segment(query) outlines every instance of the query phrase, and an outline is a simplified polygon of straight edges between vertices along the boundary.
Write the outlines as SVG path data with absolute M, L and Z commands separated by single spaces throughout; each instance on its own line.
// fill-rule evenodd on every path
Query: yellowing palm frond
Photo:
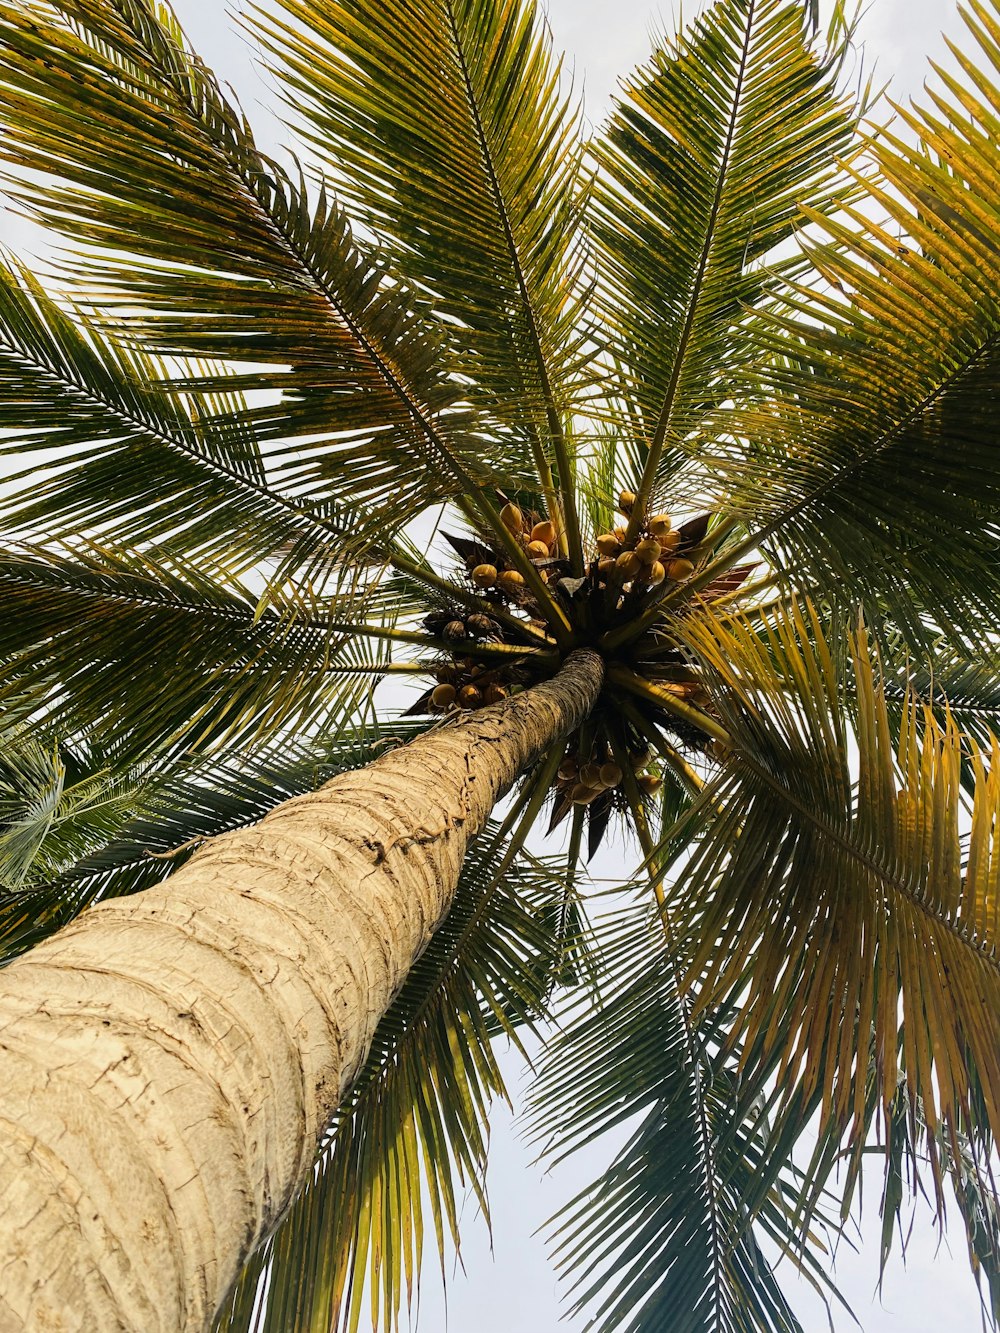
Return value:
M 720 711 L 732 739 L 732 753 L 713 793 L 718 815 L 677 884 L 672 911 L 692 924 L 690 971 L 705 1003 L 724 994 L 740 1005 L 749 1060 L 779 1057 L 789 1079 L 800 1079 L 806 1096 L 821 1094 L 824 1117 L 850 1133 L 855 1149 L 868 1124 L 864 1113 L 869 1033 L 874 1041 L 876 1086 L 884 1115 L 902 1077 L 911 1101 L 921 1101 L 930 1135 L 943 1123 L 959 1132 L 969 1125 L 979 1104 L 985 1119 L 976 1130 L 995 1134 L 1000 1121 L 1000 846 L 1000 742 L 971 752 L 975 786 L 966 848 L 961 836 L 963 739 L 950 717 L 939 723 L 930 709 L 910 700 L 895 742 L 865 632 L 855 635 L 852 672 L 838 674 L 816 615 L 774 613 L 763 635 L 736 624 L 692 627 L 691 643 L 719 682 Z M 859 781 L 852 784 L 849 735 L 857 746 Z

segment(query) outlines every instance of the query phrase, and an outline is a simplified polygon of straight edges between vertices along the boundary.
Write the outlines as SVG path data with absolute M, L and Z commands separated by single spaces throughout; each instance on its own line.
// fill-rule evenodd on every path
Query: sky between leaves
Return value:
M 414 1333 L 555 1333 L 560 1317 L 555 1279 L 546 1262 L 543 1236 L 531 1235 L 584 1178 L 592 1178 L 591 1164 L 580 1162 L 556 1180 L 540 1181 L 507 1116 L 498 1112 L 493 1139 L 490 1191 L 494 1215 L 493 1255 L 483 1227 L 470 1216 L 464 1255 L 465 1271 L 450 1281 L 447 1310 L 432 1274 L 424 1285 Z M 899 1261 L 892 1262 L 881 1299 L 876 1292 L 878 1236 L 877 1197 L 866 1198 L 859 1255 L 842 1246 L 837 1267 L 840 1285 L 868 1333 L 971 1333 L 981 1325 L 959 1228 L 952 1239 L 951 1255 L 922 1215 L 913 1231 L 905 1274 Z M 680 3 L 649 4 L 649 0 L 548 0 L 547 7 L 557 47 L 565 50 L 578 88 L 584 88 L 588 118 L 598 123 L 618 78 L 648 53 L 651 33 L 673 25 Z M 876 86 L 891 80 L 893 96 L 901 100 L 919 93 L 928 57 L 943 58 L 942 29 L 957 38 L 961 31 L 954 0 L 867 0 L 854 72 L 874 75 Z M 224 0 L 173 0 L 174 8 L 200 53 L 236 90 L 255 126 L 264 151 L 283 142 L 271 88 L 254 73 L 252 51 L 227 14 Z M 803 1284 L 793 1284 L 788 1273 L 789 1292 L 807 1333 L 827 1328 L 826 1312 Z M 0 215 L 0 240 L 18 251 L 42 252 L 38 236 L 11 215 Z M 621 874 L 622 847 L 604 847 L 590 868 L 597 877 Z M 836 1314 L 835 1333 L 855 1327 L 845 1314 Z M 507 1061 L 510 1086 L 516 1088 L 519 1077 L 518 1063 Z M 700 6 L 689 2 L 682 7 L 688 16 Z

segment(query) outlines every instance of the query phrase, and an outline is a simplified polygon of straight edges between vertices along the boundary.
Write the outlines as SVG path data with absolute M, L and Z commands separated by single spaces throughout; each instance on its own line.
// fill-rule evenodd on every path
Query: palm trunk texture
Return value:
M 270 812 L 257 826 L 213 839 L 165 884 L 136 896 L 102 904 L 3 971 L 0 1000 L 0 1331 L 169 1333 L 207 1328 L 248 1254 L 273 1227 L 311 1169 L 320 1136 L 364 1059 L 376 1025 L 451 904 L 466 847 L 520 772 L 589 714 L 603 680 L 601 659 L 588 650 L 573 655 L 556 677 L 512 699 L 442 727 Z

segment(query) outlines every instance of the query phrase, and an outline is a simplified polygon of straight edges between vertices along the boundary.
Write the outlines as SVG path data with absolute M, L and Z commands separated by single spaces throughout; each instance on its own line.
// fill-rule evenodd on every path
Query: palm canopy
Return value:
M 284 94 L 302 158 L 265 156 L 245 119 L 156 0 L 0 0 L 0 77 L 7 189 L 64 244 L 44 285 L 10 257 L 0 271 L 3 755 L 0 761 L 0 940 L 10 958 L 103 896 L 133 893 L 167 876 L 193 846 L 393 744 L 551 675 L 574 646 L 598 647 L 608 675 L 598 708 L 565 749 L 526 774 L 508 813 L 470 857 L 454 910 L 388 1014 L 305 1192 L 246 1272 L 222 1320 L 228 1328 L 357 1327 L 369 1299 L 388 1325 L 410 1299 L 426 1234 L 456 1243 L 461 1191 L 483 1192 L 489 1103 L 504 1090 L 491 1043 L 560 1011 L 566 1020 L 541 1069 L 533 1115 L 539 1139 L 555 1154 L 627 1125 L 626 1147 L 558 1221 L 557 1253 L 593 1326 L 609 1330 L 796 1329 L 767 1254 L 789 1253 L 822 1290 L 830 1284 L 814 1238 L 841 1223 L 873 1141 L 883 1146 L 887 1253 L 907 1177 L 952 1185 L 988 1311 L 1000 1313 L 1000 1211 L 989 1171 L 1000 1121 L 1000 767 L 997 763 L 1000 484 L 992 418 L 999 379 L 1000 14 L 992 0 L 967 0 L 968 44 L 917 108 L 875 132 L 840 87 L 851 28 L 840 5 L 825 42 L 799 0 L 716 0 L 634 72 L 591 143 L 532 0 L 273 0 L 244 19 Z M 638 836 L 642 865 L 611 902 L 587 906 L 579 865 L 618 823 Z M 390 673 L 420 682 L 407 716 L 378 720 L 370 691 Z M 524 842 L 539 818 L 568 829 L 567 853 L 533 856 Z

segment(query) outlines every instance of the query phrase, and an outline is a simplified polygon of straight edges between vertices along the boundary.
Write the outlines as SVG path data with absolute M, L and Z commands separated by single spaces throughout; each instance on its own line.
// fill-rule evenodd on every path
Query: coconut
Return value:
M 616 561 L 616 568 L 619 575 L 626 581 L 633 579 L 637 576 L 642 568 L 642 563 L 637 555 L 631 551 L 627 551 L 619 555 Z
M 453 705 L 456 699 L 456 688 L 452 685 L 447 683 L 443 683 L 436 686 L 431 694 L 431 703 L 436 708 L 445 709 Z
M 618 507 L 621 512 L 629 516 L 636 502 L 636 494 L 627 490 L 623 490 L 620 494 L 618 500 Z
M 469 684 L 461 688 L 458 692 L 458 702 L 463 708 L 470 709 L 477 707 L 482 701 L 482 695 L 480 691 L 476 686 Z
M 602 789 L 599 787 L 591 787 L 583 783 L 578 783 L 571 789 L 570 798 L 574 804 L 583 805 L 589 804 L 602 794 Z
M 506 503 L 500 513 L 501 521 L 507 530 L 515 534 L 520 534 L 524 528 L 524 517 L 522 511 L 512 503 Z
M 647 747 L 637 751 L 631 752 L 629 757 L 633 768 L 637 772 L 644 768 L 649 761 L 650 757 L 650 752 Z
M 450 642 L 458 642 L 464 640 L 467 636 L 465 624 L 459 620 L 453 620 L 446 624 L 443 630 L 443 637 Z
M 640 775 L 637 779 L 637 783 L 641 792 L 645 794 L 654 794 L 662 785 L 662 779 L 655 774 L 647 773 Z
M 483 696 L 485 703 L 489 705 L 499 703 L 508 697 L 508 693 L 506 689 L 499 684 L 494 682 L 487 685 L 484 692 Z
M 612 788 L 617 787 L 622 780 L 623 776 L 621 768 L 615 762 L 606 762 L 600 766 L 599 774 L 602 785 L 606 788 Z
M 517 570 L 509 569 L 511 570 L 505 570 L 498 575 L 497 583 L 501 589 L 508 593 L 513 593 L 518 591 L 525 586 L 524 576 Z
M 579 776 L 579 766 L 577 760 L 572 757 L 566 757 L 559 766 L 558 773 L 559 778 L 565 781 L 576 781 Z
M 616 560 L 608 555 L 599 560 L 598 565 L 598 571 L 601 576 L 605 578 L 609 577 L 611 573 L 616 567 Z
M 669 562 L 666 572 L 669 578 L 676 581 L 684 580 L 690 576 L 694 570 L 694 564 L 690 561 L 683 558 L 679 558 Z
M 646 538 L 637 543 L 635 553 L 644 564 L 650 566 L 659 560 L 661 550 L 659 542 L 654 538 Z
M 548 558 L 550 552 L 548 544 L 540 540 L 531 540 L 526 549 L 529 556 L 534 560 Z
M 546 520 L 535 524 L 531 530 L 530 537 L 532 542 L 543 542 L 547 548 L 552 548 L 556 542 L 558 534 L 555 524 L 550 521 Z
M 680 533 L 676 530 L 672 530 L 658 536 L 659 541 L 663 552 L 669 553 L 677 549 L 681 542 L 681 538 Z
M 605 533 L 597 536 L 595 540 L 595 545 L 599 553 L 603 556 L 615 556 L 619 553 L 621 546 L 620 542 L 615 534 L 611 533 Z
M 664 565 L 658 560 L 652 563 L 647 572 L 647 578 L 651 586 L 656 586 L 662 582 L 667 574 Z
M 596 787 L 601 786 L 600 765 L 593 762 L 586 762 L 580 766 L 579 775 L 580 782 L 590 787 Z
M 487 636 L 494 632 L 495 626 L 491 618 L 485 614 L 474 613 L 466 617 L 465 627 L 467 631 L 477 637 Z
M 650 535 L 660 541 L 672 530 L 672 523 L 670 515 L 666 514 L 658 514 L 651 517 L 647 524 L 647 529 Z
M 498 575 L 497 569 L 494 565 L 485 563 L 476 566 L 471 572 L 471 580 L 475 586 L 484 589 L 490 588 L 496 583 Z

